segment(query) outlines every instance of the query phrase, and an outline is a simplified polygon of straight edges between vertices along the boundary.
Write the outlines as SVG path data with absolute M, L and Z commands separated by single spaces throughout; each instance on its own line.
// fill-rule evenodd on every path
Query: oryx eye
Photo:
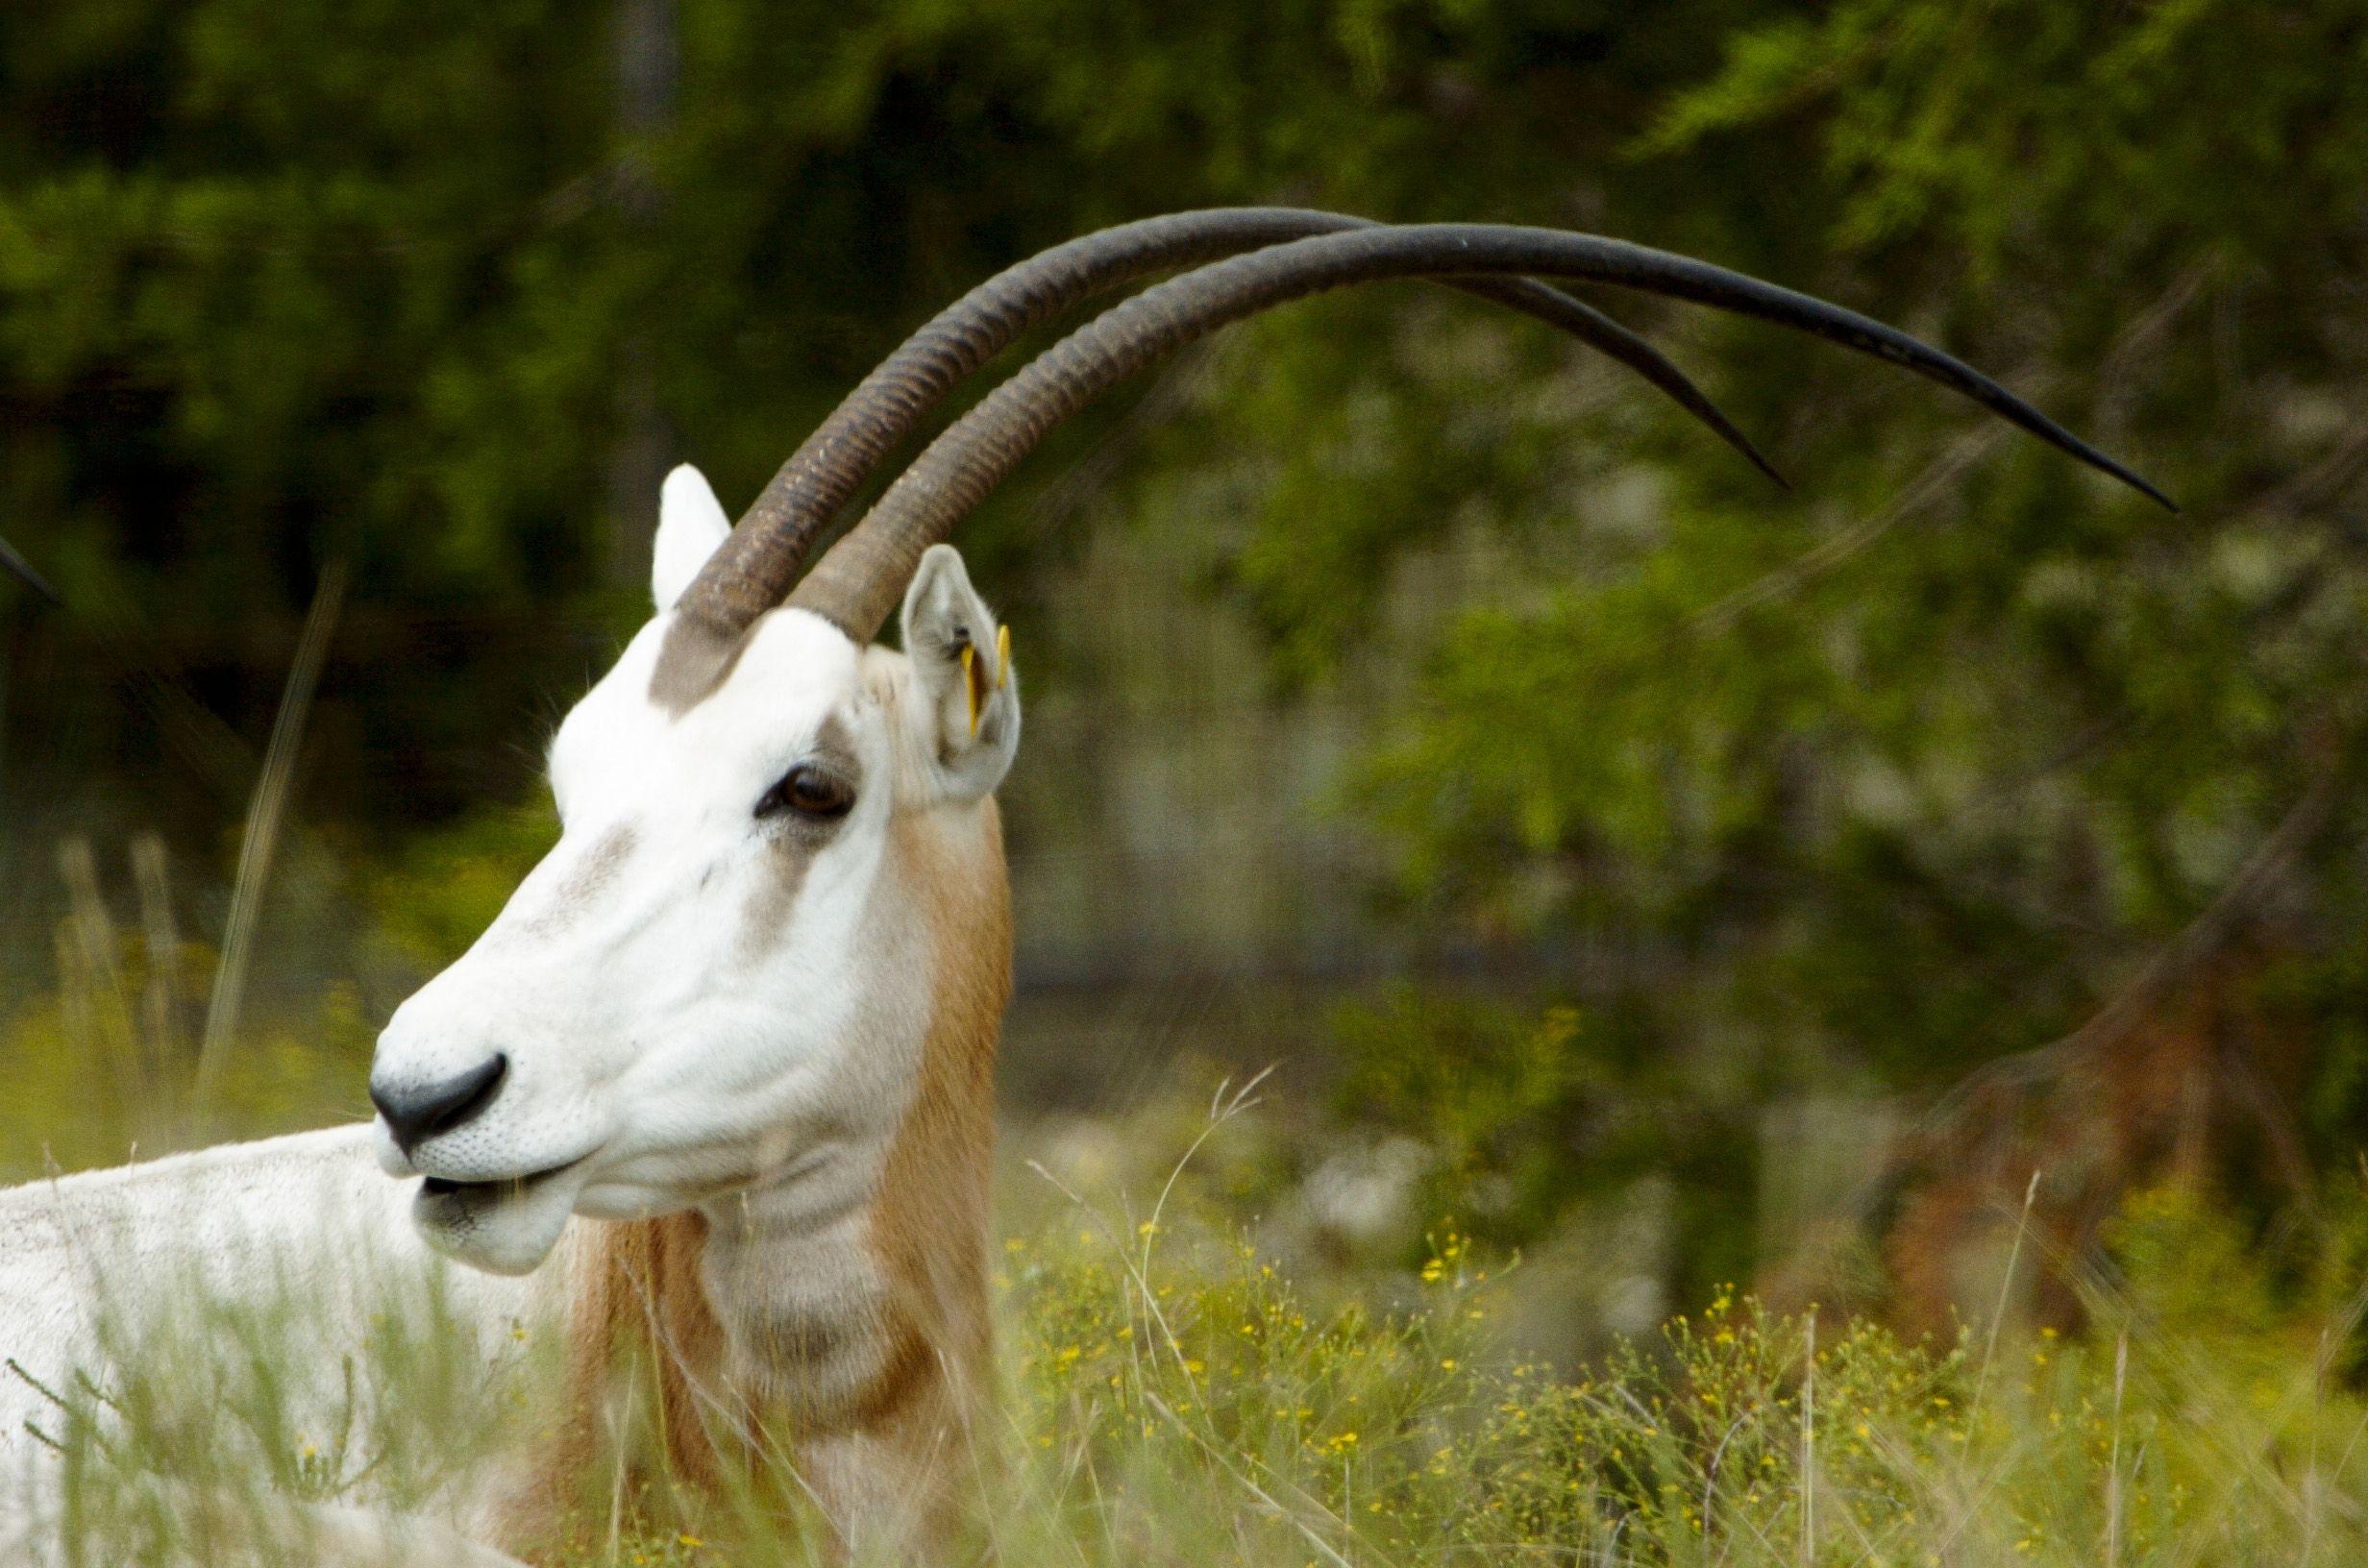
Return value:
M 843 779 L 826 770 L 804 763 L 793 768 L 759 799 L 754 812 L 760 820 L 787 812 L 810 819 L 828 820 L 842 816 L 853 805 L 853 791 Z

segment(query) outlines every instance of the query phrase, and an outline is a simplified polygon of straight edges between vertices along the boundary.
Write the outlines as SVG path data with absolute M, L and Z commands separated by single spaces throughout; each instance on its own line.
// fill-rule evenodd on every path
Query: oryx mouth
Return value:
M 587 1155 L 540 1170 L 514 1176 L 481 1180 L 461 1180 L 430 1175 L 424 1178 L 420 1191 L 423 1197 L 433 1199 L 456 1197 L 466 1199 L 481 1196 L 506 1196 L 522 1195 L 543 1183 L 580 1164 Z

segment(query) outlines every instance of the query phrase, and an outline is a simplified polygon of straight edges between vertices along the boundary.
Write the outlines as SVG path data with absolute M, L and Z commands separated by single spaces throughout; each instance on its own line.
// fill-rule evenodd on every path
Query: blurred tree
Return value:
M 1435 914 L 1540 933 L 1599 959 L 1588 986 L 1640 1061 L 1689 1064 L 1675 1147 L 1729 1148 L 1765 1097 L 1818 1083 L 1930 1090 L 1986 1061 L 1977 1134 L 1936 1123 L 1912 1157 L 2011 1206 L 2034 1164 L 2054 1164 L 2055 1196 L 2086 1213 L 2136 1169 L 2219 1170 L 2258 1200 L 2308 1196 L 2310 1168 L 2351 1164 L 2363 1122 L 2362 723 L 2368 720 L 2361 265 L 2368 233 L 2368 21 L 2351 5 L 1951 6 L 1876 0 L 1743 30 L 1710 81 L 1667 98 L 1631 147 L 1640 168 L 1665 172 L 1682 231 L 1700 249 L 1918 326 L 2138 459 L 2187 503 L 2168 521 L 1925 393 L 1743 327 L 1717 335 L 1729 401 L 1780 427 L 1798 499 L 1747 492 L 1716 453 L 1689 448 L 1657 464 L 1647 504 L 1570 459 L 1495 472 L 1489 507 L 1577 530 L 1580 573 L 1455 619 L 1434 648 L 1416 710 L 1367 773 L 1362 799 L 1402 845 L 1403 889 Z M 1354 492 L 1357 523 L 1320 530 L 1270 509 L 1244 569 L 1285 646 L 1323 628 L 1322 657 L 1346 649 L 1343 585 L 1374 581 L 1374 540 L 1396 548 L 1428 521 L 1391 502 L 1436 481 L 1437 442 L 1275 451 L 1285 495 Z M 1719 178 L 1715 162 L 1760 149 L 1793 148 L 1781 178 Z M 1459 473 L 1531 447 L 1493 439 L 1453 453 Z M 1390 368 L 1420 395 L 1458 379 L 1401 358 Z

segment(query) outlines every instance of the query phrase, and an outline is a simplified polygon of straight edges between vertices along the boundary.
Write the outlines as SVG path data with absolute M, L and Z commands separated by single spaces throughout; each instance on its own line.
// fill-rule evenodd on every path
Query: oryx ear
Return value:
M 1017 676 L 1011 666 L 1008 637 L 973 588 L 958 551 L 941 543 L 925 552 L 905 598 L 901 621 L 902 641 L 914 679 L 920 742 L 947 797 L 973 800 L 996 789 L 1010 766 L 1019 739 L 1020 708 Z
M 668 611 L 730 531 L 730 524 L 706 479 L 695 467 L 685 464 L 674 468 L 662 485 L 658 523 L 653 552 L 652 593 L 656 613 Z

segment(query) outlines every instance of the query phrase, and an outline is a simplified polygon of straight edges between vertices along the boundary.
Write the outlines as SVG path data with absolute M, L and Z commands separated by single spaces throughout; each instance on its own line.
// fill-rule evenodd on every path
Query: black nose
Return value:
M 370 1099 L 385 1122 L 396 1142 L 407 1154 L 422 1141 L 459 1127 L 479 1115 L 491 1103 L 506 1075 L 506 1054 L 497 1053 L 479 1066 L 442 1082 L 421 1086 L 385 1087 L 373 1077 L 370 1087 Z

